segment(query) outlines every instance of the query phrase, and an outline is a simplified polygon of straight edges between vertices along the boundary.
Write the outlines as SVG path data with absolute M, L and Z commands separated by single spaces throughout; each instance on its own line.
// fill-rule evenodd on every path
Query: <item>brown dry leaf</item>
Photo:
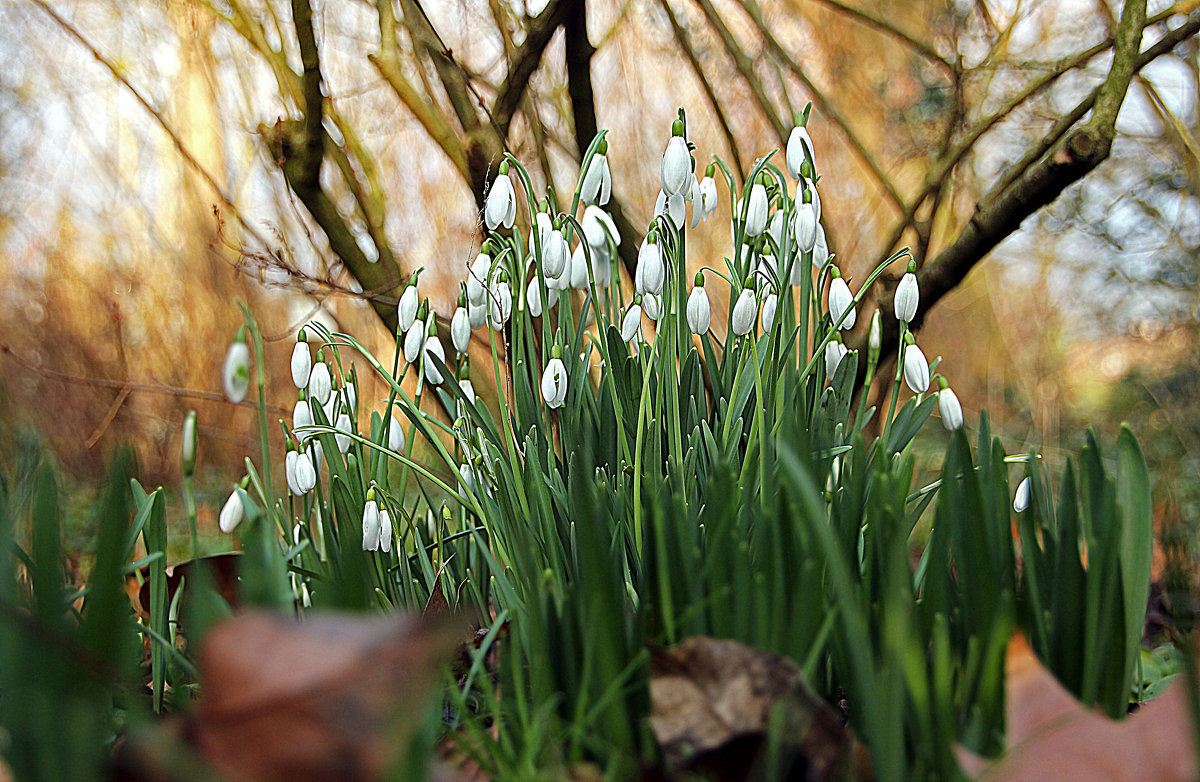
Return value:
M 447 664 L 461 632 L 454 623 L 396 616 L 377 618 L 311 614 L 303 621 L 266 613 L 245 613 L 211 630 L 199 655 L 199 667 L 204 695 L 188 733 L 197 752 L 231 780 L 311 782 L 368 780 L 378 778 L 391 766 L 423 716 L 425 705 L 441 668 Z
M 1076 782 L 1128 782 L 1152 780 L 1159 782 L 1194 782 L 1198 770 L 1185 689 L 1181 681 L 1123 721 L 1115 721 L 1100 713 L 1085 708 L 1045 669 L 1020 633 L 1009 642 L 1006 664 L 1007 724 L 1009 751 L 993 764 L 959 747 L 958 760 L 969 776 L 991 782 L 1042 782 L 1046 780 L 1072 780 Z
M 651 725 L 669 763 L 674 767 L 714 774 L 717 779 L 744 779 L 754 767 L 760 748 L 765 745 L 773 710 L 780 709 L 782 731 L 793 772 L 803 769 L 803 778 L 814 780 L 866 780 L 872 778 L 866 749 L 856 741 L 834 710 L 807 687 L 797 667 L 790 661 L 731 640 L 694 637 L 669 650 L 652 649 L 650 690 L 652 704 Z

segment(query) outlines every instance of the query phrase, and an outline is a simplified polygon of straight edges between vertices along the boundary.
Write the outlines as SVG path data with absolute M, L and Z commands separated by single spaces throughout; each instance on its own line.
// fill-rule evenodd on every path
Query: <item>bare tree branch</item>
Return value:
M 540 63 L 543 52 L 567 14 L 567 3 L 562 0 L 551 0 L 537 17 L 533 18 L 526 26 L 526 35 L 513 57 L 507 74 L 497 93 L 491 113 L 496 123 L 506 135 L 512 118 L 524 95 L 530 78 Z
M 896 38 L 926 58 L 938 64 L 948 71 L 952 77 L 957 79 L 958 73 L 954 63 L 948 60 L 936 52 L 930 45 L 903 31 L 882 17 L 865 10 L 848 6 L 838 0 L 817 0 L 823 4 L 835 10 Z

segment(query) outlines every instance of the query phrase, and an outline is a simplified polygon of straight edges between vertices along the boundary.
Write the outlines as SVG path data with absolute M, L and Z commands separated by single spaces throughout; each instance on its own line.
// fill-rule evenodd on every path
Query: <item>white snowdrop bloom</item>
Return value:
M 489 230 L 496 230 L 501 224 L 506 228 L 512 228 L 516 215 L 516 195 L 512 182 L 508 175 L 508 164 L 506 160 L 500 167 L 499 174 L 488 192 L 485 207 L 485 220 Z
M 939 410 L 943 425 L 947 431 L 953 431 L 963 426 L 963 413 L 960 402 L 952 388 L 946 387 L 940 389 L 937 394 Z
M 880 310 L 876 309 L 872 316 L 869 326 L 868 335 L 868 345 L 869 355 L 877 357 L 881 349 L 881 319 Z
M 811 138 L 805 126 L 795 126 L 789 137 L 786 148 L 786 161 L 789 174 L 795 179 L 801 179 L 801 165 L 807 157 L 811 157 L 815 167 L 815 160 Z
M 690 183 L 686 200 L 692 203 L 692 218 L 690 224 L 690 229 L 695 229 L 703 218 L 702 203 L 702 199 L 699 188 L 699 183 L 694 173 L 690 175 Z
M 426 337 L 426 323 L 421 321 L 415 321 L 407 331 L 403 344 L 403 352 L 404 358 L 407 363 L 413 363 L 419 356 Z
M 661 292 L 665 279 L 665 267 L 662 256 L 661 248 L 648 237 L 643 242 L 639 251 L 635 275 L 635 285 L 637 293 L 643 295 L 647 293 L 657 294 Z
M 229 401 L 237 404 L 243 401 L 248 393 L 250 382 L 250 352 L 243 335 L 239 332 L 239 338 L 229 345 L 222 369 L 222 376 L 225 393 Z
M 409 331 L 416 319 L 419 306 L 419 295 L 415 285 L 408 285 L 403 292 L 397 306 L 398 330 L 405 332 Z
M 786 212 L 782 209 L 777 209 L 771 216 L 766 230 L 767 234 L 771 239 L 775 247 L 784 250 L 783 244 L 787 218 Z M 794 245 L 795 236 L 793 232 L 792 239 Z
M 825 230 L 821 224 L 817 222 L 816 229 L 816 237 L 814 245 L 812 249 L 812 264 L 819 270 L 823 270 L 830 260 L 830 255 Z M 794 267 L 798 270 L 801 264 L 797 263 Z
M 440 369 L 435 364 L 432 357 L 436 356 L 444 365 L 446 361 L 444 349 L 436 334 L 432 333 L 426 338 L 422 353 L 425 377 L 427 381 L 433 385 L 440 385 L 443 381 L 443 376 Z
M 405 447 L 405 434 L 401 424 L 393 414 L 390 419 L 387 445 L 388 449 L 396 453 L 402 453 Z
M 452 318 L 450 329 L 451 337 L 453 345 L 456 351 L 461 354 L 466 352 L 469 344 L 471 327 L 468 312 L 461 304 L 456 309 Z
M 711 326 L 711 308 L 709 299 L 702 282 L 694 286 L 689 296 L 686 309 L 687 318 L 690 329 L 697 334 L 706 334 Z
M 748 201 L 745 231 L 748 236 L 755 237 L 761 235 L 766 226 L 768 215 L 768 202 L 765 187 L 760 183 L 756 182 L 751 188 Z
M 353 433 L 353 427 L 350 417 L 344 412 L 338 416 L 335 424 L 335 428 L 339 433 L 335 435 L 335 442 L 339 452 L 345 454 L 349 448 L 351 441 L 350 435 L 341 433 Z
M 597 203 L 601 205 L 607 204 L 610 198 L 611 190 L 611 172 L 605 152 L 607 148 L 607 142 L 602 140 L 596 152 L 591 159 L 582 181 L 580 196 L 584 202 L 590 204 Z
M 659 296 L 647 293 L 643 298 L 642 304 L 644 313 L 652 320 L 657 322 L 660 318 L 662 313 L 662 303 Z
M 470 266 L 466 282 L 468 303 L 477 305 L 484 304 L 492 260 L 489 254 L 481 252 Z
M 715 211 L 718 204 L 718 193 L 715 178 L 711 175 L 706 175 L 699 185 L 700 203 L 702 215 L 701 220 L 707 220 Z
M 560 230 L 555 229 L 550 231 L 544 240 L 542 248 L 543 256 L 543 274 L 548 277 L 558 277 L 562 275 L 570 256 L 570 250 Z
M 582 242 L 575 249 L 571 257 L 568 271 L 570 287 L 580 290 L 588 290 L 590 281 L 588 263 Z
M 319 475 L 320 470 L 323 463 L 323 448 L 319 439 L 314 438 L 311 442 L 310 447 L 310 462 L 313 466 L 314 472 L 314 476 Z
M 895 291 L 894 306 L 897 319 L 909 324 L 915 316 L 919 301 L 919 290 L 916 277 L 912 271 L 908 271 L 903 276 Z
M 664 192 L 660 191 L 656 199 L 654 210 L 656 216 L 666 216 L 677 229 L 681 227 L 686 216 L 686 202 L 682 193 L 671 196 L 667 196 Z
M 385 553 L 390 553 L 393 534 L 392 523 L 388 512 L 385 507 L 379 507 L 379 514 L 380 529 L 379 536 L 379 550 Z
M 553 357 L 547 364 L 541 380 L 541 389 L 544 401 L 552 409 L 561 407 L 565 401 L 568 387 L 568 379 L 565 367 L 560 357 Z
M 840 322 L 839 329 L 848 330 L 854 326 L 856 319 L 856 313 L 854 305 L 854 298 L 845 280 L 840 277 L 836 277 L 831 282 L 829 297 L 830 315 L 834 323 Z
M 312 367 L 311 351 L 307 342 L 298 341 L 293 350 L 290 363 L 291 375 L 295 386 L 299 389 L 306 388 Z
M 814 207 L 816 221 L 819 223 L 822 215 L 822 207 L 819 192 L 814 181 L 810 179 L 804 179 L 804 190 L 812 193 L 812 203 Z
M 293 413 L 292 424 L 293 431 L 301 443 L 305 443 L 314 436 L 311 432 L 296 431 L 313 425 L 314 421 L 310 405 L 307 400 L 303 399 L 296 402 Z
M 762 308 L 761 319 L 763 332 L 770 331 L 773 325 L 777 307 L 777 298 L 776 294 L 772 293 L 767 296 Z
M 308 454 L 292 450 L 287 453 L 285 460 L 285 475 L 290 491 L 297 496 L 302 496 L 312 489 L 316 483 L 316 473 Z
M 1019 484 L 1016 490 L 1013 503 L 1013 508 L 1015 512 L 1020 513 L 1026 510 L 1030 504 L 1031 494 L 1031 479 L 1027 476 Z
M 756 273 L 765 283 L 773 284 L 778 278 L 778 265 L 776 257 L 770 253 L 765 253 L 759 257 Z
M 636 300 L 627 310 L 622 320 L 620 331 L 623 340 L 627 342 L 631 341 L 640 331 L 642 312 L 642 307 Z
M 464 379 L 459 382 L 460 389 L 466 399 L 472 404 L 476 403 L 477 397 L 471 379 Z
M 378 551 L 380 544 L 381 520 L 378 505 L 371 491 L 372 497 L 366 501 L 363 512 L 362 533 L 362 551 Z
M 510 318 L 512 306 L 512 297 L 509 282 L 502 281 L 496 283 L 491 290 L 488 297 L 488 323 L 493 328 L 498 328 Z
M 459 466 L 459 471 L 461 478 L 458 484 L 458 489 L 459 493 L 469 496 L 475 494 L 478 487 L 475 471 L 471 464 L 465 463 Z
M 607 257 L 608 251 L 608 242 L 610 238 L 615 246 L 620 246 L 620 236 L 614 223 L 606 211 L 594 205 L 590 205 L 585 209 L 581 224 L 585 239 L 594 251 L 603 251 Z
M 244 517 L 244 507 L 236 488 L 230 495 L 223 507 L 219 515 L 219 527 L 223 533 L 231 533 L 240 524 Z
M 758 308 L 755 292 L 751 287 L 745 287 L 734 304 L 732 315 L 732 327 L 736 336 L 744 336 L 751 331 L 757 318 Z
M 543 310 L 541 296 L 541 287 L 537 278 L 533 277 L 529 282 L 526 289 L 526 303 L 529 314 L 533 317 L 541 317 Z
M 186 414 L 181 433 L 181 458 L 184 474 L 189 475 L 194 474 L 196 458 L 197 440 L 196 428 L 197 424 L 196 412 L 192 410 Z
M 833 282 L 829 282 L 829 316 L 836 324 L 840 320 L 842 324 L 838 327 L 843 331 L 850 331 L 854 326 L 854 321 L 858 316 L 854 310 L 854 294 L 850 293 L 850 287 L 842 277 L 834 277 Z M 842 312 L 847 316 L 842 320 Z
M 663 156 L 660 171 L 660 175 L 662 190 L 669 196 L 679 194 L 688 183 L 688 177 L 691 173 L 691 158 L 687 143 L 681 134 L 682 130 L 680 127 L 680 135 L 673 135 L 669 141 Z
M 343 401 L 344 409 L 352 413 L 356 410 L 357 394 L 356 385 L 352 382 L 347 382 L 340 392 Z
M 799 203 L 796 208 L 794 229 L 797 243 L 800 249 L 805 252 L 812 251 L 816 243 L 816 235 L 817 223 L 815 209 L 812 203 Z
M 313 368 L 309 378 L 308 389 L 309 398 L 314 400 L 323 405 L 329 401 L 332 395 L 332 380 L 328 366 L 323 362 L 318 362 Z
M 920 348 L 915 344 L 908 344 L 904 352 L 903 374 L 906 383 L 914 393 L 923 393 L 928 390 L 930 380 L 929 367 L 926 358 Z
M 468 303 L 467 311 L 469 324 L 472 329 L 482 328 L 486 325 L 489 308 L 487 302 L 483 302 L 479 304 Z
M 824 353 L 826 372 L 826 377 L 832 380 L 836 373 L 841 362 L 848 354 L 846 347 L 840 342 L 836 340 L 832 340 L 826 344 Z

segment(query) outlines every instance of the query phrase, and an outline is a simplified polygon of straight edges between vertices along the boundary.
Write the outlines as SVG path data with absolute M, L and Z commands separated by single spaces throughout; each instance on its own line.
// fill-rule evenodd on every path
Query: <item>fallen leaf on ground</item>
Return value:
M 651 656 L 651 724 L 668 762 L 676 769 L 703 772 L 721 780 L 744 780 L 755 768 L 766 742 L 773 715 L 778 709 L 779 735 L 788 758 L 782 769 L 786 779 L 827 780 L 871 780 L 868 752 L 842 723 L 839 715 L 807 687 L 797 666 L 785 658 L 760 651 L 735 641 L 696 636 L 669 650 L 653 649 Z
M 398 616 L 369 618 L 330 614 L 309 614 L 304 621 L 266 613 L 246 613 L 216 627 L 208 635 L 198 658 L 203 697 L 187 733 L 195 750 L 230 780 L 325 782 L 379 779 L 391 766 L 427 713 L 425 708 L 440 671 L 447 664 L 462 632 L 456 623 Z
M 956 752 L 962 769 L 973 778 L 993 782 L 1011 782 L 1055 780 L 1082 782 L 1148 782 L 1194 782 L 1198 768 L 1185 689 L 1181 681 L 1122 721 L 1114 721 L 1099 712 L 1085 708 L 1043 666 L 1021 634 L 1009 641 L 1006 664 L 1006 686 L 1007 752 L 993 764 L 960 747 Z

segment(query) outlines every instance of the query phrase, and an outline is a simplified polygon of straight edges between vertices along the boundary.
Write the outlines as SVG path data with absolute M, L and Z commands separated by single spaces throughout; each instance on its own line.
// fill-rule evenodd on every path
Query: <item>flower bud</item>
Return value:
M 638 294 L 644 294 L 648 293 L 657 294 L 661 292 L 665 281 L 665 269 L 660 248 L 651 235 L 644 240 L 639 252 L 635 275 L 635 286 Z
M 897 319 L 909 324 L 915 316 L 919 301 L 919 290 L 915 274 L 911 270 L 904 274 L 896 289 L 894 299 L 894 308 Z
M 634 303 L 628 308 L 623 318 L 620 331 L 622 338 L 625 342 L 630 342 L 640 330 L 642 313 L 642 308 L 639 302 L 641 299 L 635 299 Z
M 290 363 L 291 375 L 297 389 L 304 389 L 307 385 L 312 366 L 311 352 L 307 343 L 299 340 L 294 347 Z
M 766 226 L 767 220 L 768 205 L 766 191 L 762 183 L 756 182 L 751 187 L 748 200 L 745 231 L 747 236 L 754 237 L 761 235 Z
M 691 174 L 691 158 L 686 140 L 680 135 L 673 135 L 669 141 L 663 156 L 660 171 L 662 191 L 668 196 L 679 194 L 687 183 L 689 174 Z
M 461 303 L 456 309 L 451 322 L 450 331 L 453 345 L 456 351 L 461 354 L 466 352 L 469 344 L 471 330 L 468 312 Z
M 379 508 L 377 502 L 374 498 L 374 491 L 370 490 L 364 507 L 362 527 L 362 551 L 378 551 L 380 544 L 381 522 Z
M 1015 512 L 1020 513 L 1026 510 L 1030 504 L 1031 494 L 1031 477 L 1025 477 L 1019 484 L 1016 490 L 1013 503 L 1013 508 Z
M 182 429 L 181 457 L 183 474 L 190 477 L 195 473 L 197 442 L 196 422 L 197 418 L 195 410 L 189 410 L 185 417 Z
M 943 425 L 947 431 L 953 431 L 963 426 L 963 414 L 960 402 L 952 389 L 947 386 L 941 388 L 937 394 L 939 410 Z
M 219 527 L 223 533 L 231 533 L 240 524 L 244 517 L 244 506 L 239 494 L 239 490 L 235 488 L 230 494 L 219 515 Z
M 856 313 L 854 303 L 854 297 L 845 281 L 840 276 L 836 276 L 831 282 L 829 297 L 829 306 L 831 319 L 843 330 L 849 330 L 854 326 L 856 319 Z
M 701 335 L 707 333 L 711 324 L 711 310 L 709 298 L 703 286 L 703 276 L 698 272 L 696 283 L 689 296 L 686 311 L 689 326 L 692 332 Z
M 770 331 L 773 325 L 777 307 L 777 295 L 772 293 L 767 296 L 762 308 L 761 318 L 762 328 L 764 332 Z
M 552 409 L 561 407 L 565 400 L 567 392 L 567 373 L 561 358 L 555 357 L 548 362 L 541 381 L 541 389 L 544 401 Z
M 754 325 L 757 313 L 757 300 L 753 288 L 747 286 L 741 293 L 735 303 L 732 314 L 732 327 L 736 336 L 744 336 L 750 332 Z
M 928 362 L 920 348 L 915 343 L 906 345 L 904 352 L 903 374 L 906 383 L 914 393 L 923 393 L 928 390 L 930 379 Z
M 388 449 L 396 453 L 402 453 L 405 446 L 405 434 L 400 423 L 393 414 L 390 418 L 387 445 Z
M 245 340 L 245 330 L 243 326 L 238 332 L 237 338 L 229 346 L 223 366 L 222 375 L 226 397 L 235 404 L 242 402 L 245 398 L 249 389 L 250 379 L 250 352 Z
M 834 339 L 826 344 L 824 354 L 826 370 L 826 377 L 832 381 L 842 360 L 847 356 L 848 352 L 844 345 L 838 339 Z
M 404 290 L 397 306 L 398 330 L 402 332 L 409 331 L 417 317 L 419 304 L 419 295 L 415 284 L 410 283 Z

